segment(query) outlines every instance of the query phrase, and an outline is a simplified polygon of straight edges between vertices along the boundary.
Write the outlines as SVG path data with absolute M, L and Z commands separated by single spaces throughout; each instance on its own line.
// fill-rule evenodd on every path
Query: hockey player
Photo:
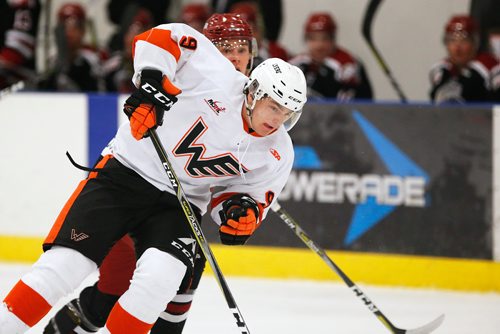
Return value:
M 146 139 L 149 129 L 158 127 L 158 133 L 171 157 L 171 161 L 190 201 L 201 216 L 210 202 L 211 216 L 220 226 L 221 242 L 228 244 L 242 244 L 250 237 L 266 215 L 270 204 L 283 188 L 292 166 L 293 150 L 287 131 L 297 122 L 306 99 L 306 82 L 299 69 L 278 59 L 269 59 L 255 69 L 249 79 L 237 71 L 205 37 L 185 25 L 173 24 L 159 26 L 136 37 L 134 55 L 135 79 L 138 89 L 127 101 L 124 110 L 131 122 L 120 127 L 110 149 L 112 154 L 103 158 L 86 180 L 82 182 L 59 216 L 44 245 L 46 251 L 33 267 L 33 271 L 24 276 L 6 297 L 0 312 L 0 333 L 22 333 L 41 319 L 58 299 L 70 292 L 100 263 L 113 243 L 128 233 L 134 236 L 139 259 L 129 288 L 115 305 L 101 333 L 147 333 L 167 303 L 189 283 L 195 260 L 196 246 L 184 216 L 151 143 Z M 221 191 L 211 194 L 211 187 L 222 187 Z
M 252 29 L 249 23 L 242 18 L 239 14 L 213 14 L 207 21 L 203 30 L 204 35 L 211 41 L 228 60 L 230 60 L 236 69 L 243 74 L 248 75 L 252 69 L 254 60 L 258 53 L 258 46 Z
M 87 23 L 87 14 L 83 6 L 77 3 L 65 3 L 59 8 L 57 16 L 58 22 L 55 31 L 55 37 L 57 49 L 56 53 L 52 58 L 50 69 L 43 79 L 38 84 L 38 90 L 75 92 L 82 91 L 104 91 L 104 85 L 101 66 L 101 58 L 98 52 L 90 46 L 85 44 L 84 38 L 85 38 Z
M 100 273 L 99 281 L 91 287 L 85 288 L 80 294 L 79 298 L 71 301 L 52 318 L 45 329 L 44 334 L 66 333 L 76 331 L 83 333 L 93 333 L 103 326 L 113 306 L 118 299 L 128 288 L 135 266 L 136 260 L 133 242 L 129 236 L 125 236 L 113 246 L 99 269 Z M 249 24 L 235 14 L 214 14 L 207 21 L 204 27 L 203 33 L 234 66 L 237 71 L 248 75 L 257 46 Z M 185 324 L 195 291 L 201 278 L 205 262 L 197 253 L 191 285 L 183 291 L 179 291 L 158 319 L 151 331 L 152 334 L 163 333 L 175 334 L 181 333 Z
M 38 25 L 41 8 L 40 0 L 24 1 L 14 1 L 0 0 L 0 89 L 7 87 L 21 80 L 26 80 L 30 81 L 35 79 L 36 57 L 36 38 L 38 30 Z
M 197 3 L 190 3 L 183 6 L 181 10 L 180 16 L 178 21 L 189 25 L 200 32 L 203 32 L 204 25 L 210 16 L 210 8 L 207 4 Z
M 315 96 L 335 98 L 340 101 L 347 101 L 353 99 L 372 99 L 372 89 L 367 75 L 361 63 L 351 54 L 337 44 L 336 37 L 337 26 L 330 13 L 318 12 L 310 15 L 305 23 L 304 34 L 307 50 L 306 52 L 291 59 L 290 63 L 299 67 L 305 74 L 310 94 Z
M 500 89 L 500 66 L 498 60 L 488 53 L 478 53 L 479 39 L 479 33 L 478 26 L 472 17 L 465 15 L 457 15 L 450 18 L 445 27 L 443 42 L 449 55 L 432 67 L 429 74 L 431 85 L 430 98 L 434 103 L 450 102 L 461 103 L 473 101 L 488 101 L 493 99 Z
M 267 39 L 264 33 L 264 30 L 260 23 L 264 21 L 263 19 L 257 3 L 248 1 L 240 1 L 230 5 L 230 13 L 237 14 L 247 22 L 251 27 L 255 38 L 259 47 L 258 52 L 254 60 L 254 67 L 260 64 L 264 60 L 270 58 L 280 58 L 286 61 L 290 58 L 287 51 L 276 40 L 272 41 Z
M 130 23 L 122 34 L 122 47 L 119 49 L 112 52 L 109 58 L 104 61 L 102 67 L 102 71 L 106 89 L 107 92 L 117 92 L 123 94 L 130 94 L 136 89 L 131 80 L 134 72 L 132 54 L 132 43 L 135 36 L 153 27 L 153 16 L 146 8 L 137 8 L 135 14 L 132 18 Z

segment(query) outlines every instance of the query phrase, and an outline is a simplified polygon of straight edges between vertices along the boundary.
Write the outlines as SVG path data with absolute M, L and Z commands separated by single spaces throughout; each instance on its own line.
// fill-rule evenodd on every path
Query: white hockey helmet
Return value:
M 247 83 L 244 88 L 244 92 L 252 94 L 254 98 L 251 106 L 246 105 L 250 116 L 254 108 L 256 101 L 265 97 L 270 97 L 282 106 L 291 110 L 292 114 L 290 118 L 285 121 L 284 125 L 287 131 L 293 127 L 301 116 L 302 110 L 307 100 L 307 86 L 305 77 L 303 73 L 299 68 L 284 61 L 278 58 L 269 58 L 256 67 L 252 72 Z

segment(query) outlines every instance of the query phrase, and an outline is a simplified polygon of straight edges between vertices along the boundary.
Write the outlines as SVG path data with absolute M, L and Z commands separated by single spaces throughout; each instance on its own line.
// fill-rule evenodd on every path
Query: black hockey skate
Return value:
M 80 333 L 84 334 L 97 332 L 100 328 L 92 324 L 84 315 L 78 298 L 68 303 L 53 317 L 45 328 L 43 334 L 65 334 Z

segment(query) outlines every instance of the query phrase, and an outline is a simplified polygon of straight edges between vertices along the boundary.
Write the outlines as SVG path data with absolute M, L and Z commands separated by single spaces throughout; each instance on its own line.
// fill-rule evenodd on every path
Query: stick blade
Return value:
M 437 318 L 429 323 L 423 326 L 414 329 L 406 330 L 405 333 L 408 334 L 426 334 L 430 333 L 440 326 L 443 322 L 445 317 L 444 313 Z
M 374 17 L 377 10 L 382 0 L 371 0 L 368 5 L 366 9 L 362 23 L 362 35 L 367 41 L 371 41 L 372 39 L 371 32 L 371 28 Z

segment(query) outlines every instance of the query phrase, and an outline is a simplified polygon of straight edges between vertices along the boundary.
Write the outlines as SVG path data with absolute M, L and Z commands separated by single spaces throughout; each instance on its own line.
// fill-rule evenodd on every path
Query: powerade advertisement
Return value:
M 465 107 L 457 106 L 343 104 L 310 103 L 305 110 L 299 122 L 290 132 L 295 146 L 295 159 L 294 168 L 279 201 L 315 242 L 325 249 L 451 257 L 492 259 L 492 112 L 490 106 Z M 292 247 L 306 247 L 271 210 L 268 217 L 247 244 Z M 218 242 L 217 232 L 212 223 L 203 223 L 209 240 Z

